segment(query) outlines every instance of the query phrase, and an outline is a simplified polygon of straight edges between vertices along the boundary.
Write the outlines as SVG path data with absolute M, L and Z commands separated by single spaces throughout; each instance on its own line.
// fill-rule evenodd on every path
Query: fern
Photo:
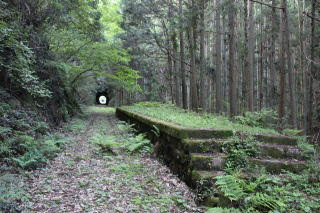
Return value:
M 96 134 L 91 138 L 91 142 L 97 146 L 98 146 L 101 152 L 106 152 L 115 153 L 114 150 L 115 147 L 119 146 L 117 142 L 116 141 L 116 137 L 114 136 L 105 136 L 100 134 Z
M 222 175 L 224 176 L 220 176 L 216 177 L 216 184 L 218 188 L 224 195 L 226 197 L 232 201 L 237 201 L 244 197 L 245 193 L 241 187 L 241 180 L 231 175 Z
M 149 140 L 145 138 L 145 134 L 140 134 L 135 137 L 129 138 L 129 140 L 124 144 L 124 148 L 125 148 L 131 153 L 137 153 L 150 152 L 151 150 L 151 144 Z
M 263 212 L 267 212 L 276 210 L 280 210 L 286 207 L 286 204 L 280 200 L 275 197 L 269 195 L 264 193 L 259 193 L 259 192 L 251 196 L 244 200 L 248 203 L 248 204 L 258 210 Z

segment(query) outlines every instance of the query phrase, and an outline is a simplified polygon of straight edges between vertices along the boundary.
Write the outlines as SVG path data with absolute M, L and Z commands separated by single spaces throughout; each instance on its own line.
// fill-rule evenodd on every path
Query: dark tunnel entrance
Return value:
M 109 96 L 107 92 L 97 92 L 96 95 L 96 104 L 101 105 L 108 105 L 110 101 L 110 100 Z

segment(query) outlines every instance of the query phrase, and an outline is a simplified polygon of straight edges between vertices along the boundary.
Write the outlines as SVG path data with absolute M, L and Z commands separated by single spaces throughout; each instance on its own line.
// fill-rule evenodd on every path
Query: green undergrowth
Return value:
M 159 175 L 155 173 L 153 166 L 143 161 L 152 151 L 152 146 L 150 142 L 144 134 L 138 134 L 132 126 L 124 122 L 117 122 L 114 126 L 104 120 L 98 121 L 94 124 L 95 133 L 89 139 L 96 148 L 97 150 L 97 154 L 104 159 L 106 168 L 111 171 L 112 176 L 103 183 L 108 184 L 112 184 L 112 190 L 117 192 L 120 191 L 127 190 L 130 195 L 130 198 L 126 198 L 130 204 L 130 212 L 176 212 L 171 210 L 173 207 L 182 210 L 188 208 L 188 201 L 186 200 L 178 193 L 169 192 L 168 187 L 164 184 Z M 127 212 L 126 207 L 115 206 L 113 212 Z
M 223 147 L 224 151 L 229 154 L 226 161 L 225 175 L 216 177 L 215 184 L 215 188 L 211 189 L 211 196 L 217 193 L 223 195 L 223 204 L 224 208 L 210 208 L 208 212 L 262 212 L 270 213 L 279 212 L 320 212 L 320 166 L 313 163 L 317 157 L 313 146 L 308 144 L 304 137 L 297 136 L 300 148 L 304 146 L 306 150 L 301 153 L 308 160 L 309 168 L 304 170 L 299 174 L 295 174 L 284 170 L 280 175 L 273 175 L 265 171 L 263 167 L 251 164 L 249 160 L 250 158 L 258 156 L 259 152 L 257 146 L 258 142 L 254 138 L 250 137 L 243 138 L 239 136 L 233 138 L 232 142 Z
M 116 154 L 120 150 L 125 151 L 131 154 L 140 153 L 151 153 L 152 149 L 151 141 L 146 138 L 145 134 L 135 134 L 135 130 L 129 125 L 123 122 L 119 122 L 116 127 L 122 134 L 112 134 L 110 126 L 106 126 L 106 123 L 102 122 L 97 122 L 95 125 L 96 133 L 89 140 L 97 147 L 99 151 L 103 153 L 107 153 Z
M 280 133 L 274 129 L 272 129 L 275 125 L 271 125 L 271 121 L 274 121 L 275 117 L 274 112 L 272 111 L 265 110 L 260 113 L 248 113 L 244 116 L 237 116 L 235 121 L 230 121 L 227 117 L 221 116 L 216 115 L 211 113 L 198 113 L 184 110 L 177 107 L 171 104 L 166 104 L 155 102 L 142 102 L 131 106 L 126 106 L 123 108 L 133 111 L 137 112 L 153 117 L 163 120 L 172 122 L 181 125 L 189 127 L 221 129 L 252 133 L 261 133 L 279 135 Z
M 277 176 L 267 174 L 263 169 L 256 168 L 255 175 L 249 176 L 240 171 L 234 171 L 225 175 L 216 177 L 216 182 L 217 190 L 228 200 L 226 206 L 237 208 L 237 212 L 284 212 L 320 212 L 320 191 L 319 176 L 314 174 L 319 174 L 319 167 L 314 167 L 304 171 L 300 174 L 295 174 L 287 172 Z M 208 212 L 215 212 L 213 208 L 208 210 Z M 220 212 L 228 212 L 226 207 L 224 211 Z
M 25 192 L 25 186 L 22 180 L 22 176 L 27 175 L 34 169 L 45 166 L 52 159 L 57 156 L 57 154 L 64 150 L 65 146 L 70 142 L 73 137 L 68 134 L 74 134 L 83 132 L 86 124 L 85 114 L 81 117 L 75 118 L 61 128 L 62 133 L 56 132 L 50 133 L 48 126 L 42 134 L 27 134 L 33 132 L 25 131 L 15 131 L 7 133 L 9 128 L 1 128 L 0 155 L 0 212 L 21 212 L 20 203 L 28 200 L 29 198 Z M 46 125 L 41 124 L 42 125 L 46 127 Z
M 89 106 L 86 110 L 87 113 L 97 113 L 110 114 L 114 114 L 115 112 L 115 108 L 111 107 L 99 106 Z

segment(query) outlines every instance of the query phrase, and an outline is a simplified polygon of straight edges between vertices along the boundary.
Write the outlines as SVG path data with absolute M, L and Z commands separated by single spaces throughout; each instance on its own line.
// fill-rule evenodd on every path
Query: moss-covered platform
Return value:
M 224 174 L 224 170 L 227 154 L 223 153 L 223 149 L 228 143 L 232 142 L 232 137 L 235 133 L 230 130 L 185 127 L 171 122 L 166 121 L 121 107 L 116 109 L 116 115 L 119 119 L 134 125 L 134 128 L 141 132 L 146 133 L 148 137 L 154 145 L 155 152 L 170 168 L 175 173 L 190 186 L 197 189 L 198 192 L 200 187 L 214 187 L 215 177 Z M 254 134 L 253 136 L 261 143 L 258 146 L 260 153 L 260 157 L 249 160 L 254 164 L 264 166 L 267 171 L 275 174 L 279 173 L 283 170 L 288 170 L 294 172 L 298 172 L 307 167 L 301 156 L 299 148 L 297 146 L 297 139 L 284 136 L 278 136 L 266 134 Z M 201 198 L 203 203 L 215 205 L 222 196 L 218 195 L 214 197 Z M 243 135 L 248 135 L 248 132 Z

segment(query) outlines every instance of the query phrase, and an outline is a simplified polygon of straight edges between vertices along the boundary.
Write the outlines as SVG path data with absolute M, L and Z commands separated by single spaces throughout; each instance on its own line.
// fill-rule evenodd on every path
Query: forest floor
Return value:
M 44 168 L 29 172 L 24 180 L 26 187 L 26 200 L 22 205 L 23 212 L 111 212 L 150 212 L 154 213 L 161 212 L 204 212 L 194 203 L 194 195 L 184 183 L 171 173 L 169 169 L 152 156 L 150 153 L 140 154 L 131 154 L 118 148 L 114 153 L 102 153 L 92 142 L 92 138 L 99 136 L 111 137 L 116 138 L 127 134 L 123 128 L 119 128 L 119 122 L 116 118 L 113 112 L 108 113 L 96 107 L 96 109 L 88 111 L 86 117 L 82 119 L 84 129 L 71 133 L 67 136 L 72 138 L 72 142 L 68 143 L 64 152 L 61 153 Z

